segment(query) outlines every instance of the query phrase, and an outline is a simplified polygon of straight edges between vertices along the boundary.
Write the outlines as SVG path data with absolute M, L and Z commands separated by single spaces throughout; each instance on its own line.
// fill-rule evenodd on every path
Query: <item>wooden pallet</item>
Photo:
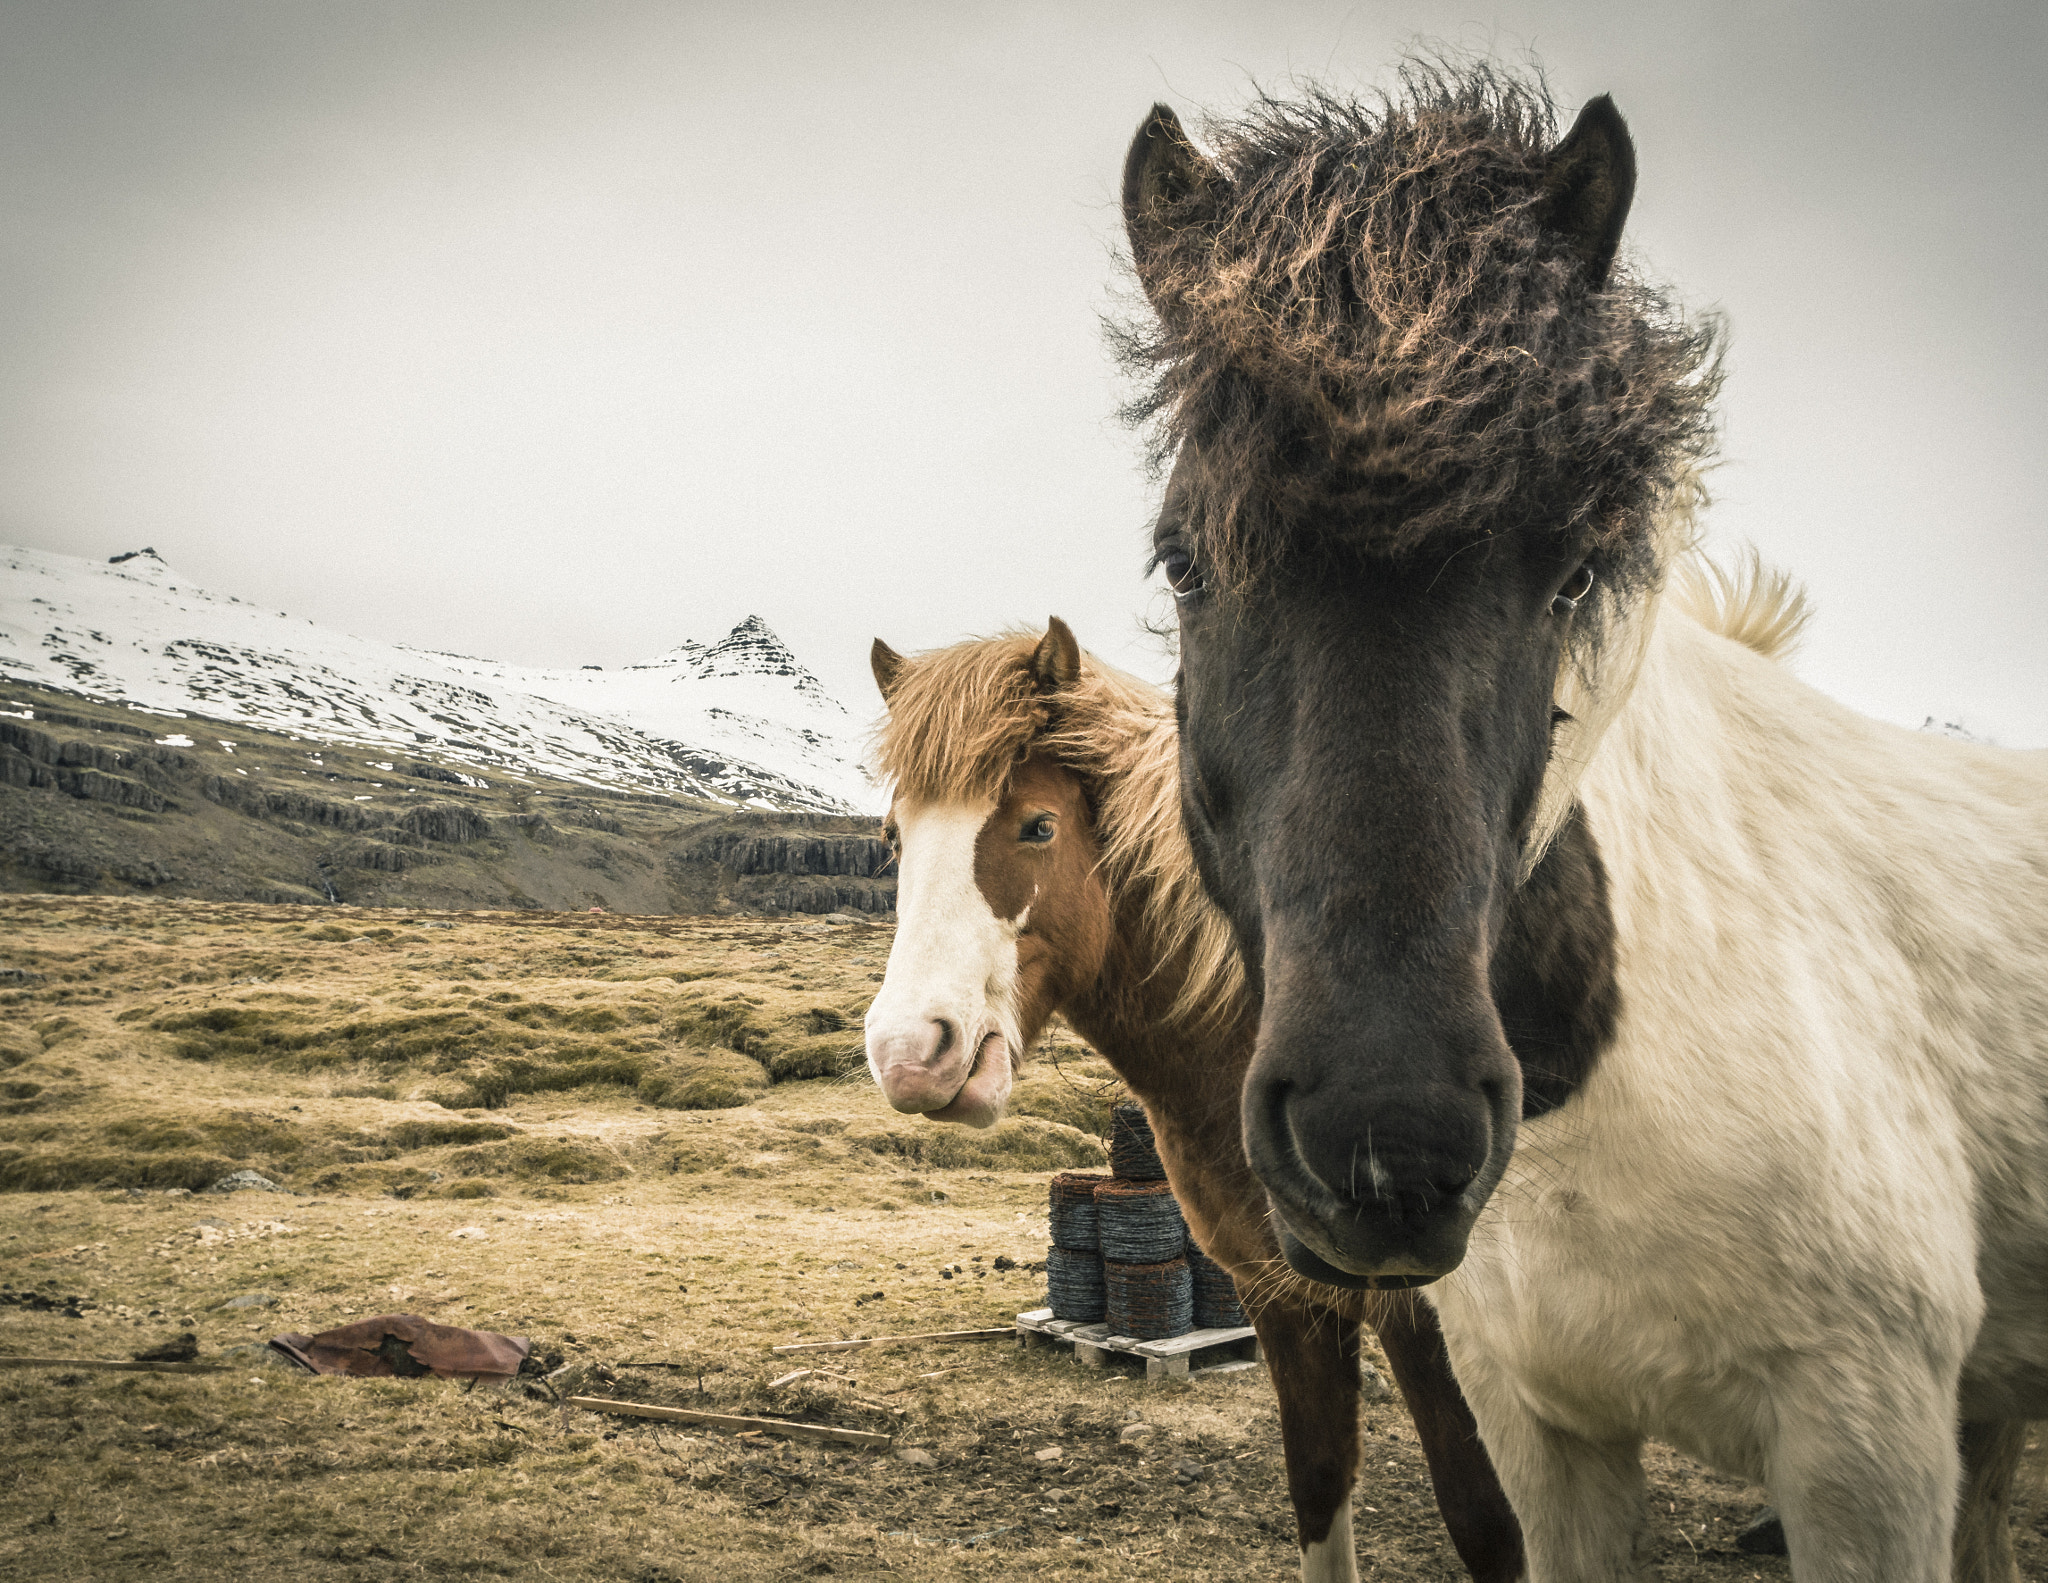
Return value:
M 1195 1330 L 1180 1336 L 1154 1341 L 1111 1335 L 1106 1325 L 1056 1319 L 1049 1307 L 1019 1313 L 1014 1321 L 1019 1349 L 1053 1345 L 1070 1345 L 1076 1365 L 1099 1368 L 1107 1367 L 1114 1356 L 1143 1359 L 1147 1378 L 1187 1378 L 1192 1370 L 1256 1362 L 1262 1357 L 1255 1332 L 1250 1326 Z

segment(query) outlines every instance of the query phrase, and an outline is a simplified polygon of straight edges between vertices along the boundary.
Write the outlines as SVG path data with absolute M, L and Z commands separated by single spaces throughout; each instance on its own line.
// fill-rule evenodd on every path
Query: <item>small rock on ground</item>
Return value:
M 245 1190 L 258 1190 L 272 1192 L 283 1192 L 281 1185 L 253 1170 L 243 1169 L 234 1172 L 215 1181 L 208 1190 L 214 1193 L 226 1193 Z

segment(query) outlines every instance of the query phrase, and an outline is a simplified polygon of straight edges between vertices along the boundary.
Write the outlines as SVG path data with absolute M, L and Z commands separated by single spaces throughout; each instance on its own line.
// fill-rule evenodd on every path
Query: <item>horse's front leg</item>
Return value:
M 1793 1575 L 1800 1583 L 1846 1583 L 1879 1578 L 1888 1583 L 1949 1583 L 1956 1507 L 1962 1468 L 1955 1418 L 1955 1373 L 1920 1366 L 1900 1348 L 1886 1359 L 1882 1348 L 1869 1349 L 1888 1367 L 1835 1355 L 1779 1377 L 1772 1394 L 1775 1437 L 1767 1452 L 1766 1481 L 1784 1524 Z M 1971 1443 L 1972 1462 L 1997 1461 L 1996 1448 Z M 1971 1583 L 1986 1583 L 1981 1562 Z M 1964 1434 L 1966 1444 L 1982 1439 L 1982 1431 Z
M 1569 1430 L 1531 1410 L 1531 1393 L 1486 1349 L 1459 1346 L 1456 1378 L 1470 1411 L 1482 1431 L 1491 1466 L 1518 1516 L 1529 1583 L 1645 1583 L 1653 1577 L 1646 1482 L 1641 1464 L 1641 1438 L 1623 1426 L 1611 1437 L 1595 1438 Z M 1460 1340 L 1460 1313 L 1453 1310 L 1453 1337 Z
M 1524 1559 L 1521 1529 L 1481 1440 L 1473 1414 L 1455 1378 L 1434 1310 L 1410 1292 L 1379 1294 L 1373 1324 L 1410 1414 L 1429 1467 L 1436 1500 L 1455 1548 L 1477 1583 L 1511 1583 L 1523 1575 Z
M 1325 1312 L 1311 1313 L 1269 1302 L 1252 1316 L 1278 1400 L 1286 1470 L 1297 1523 L 1302 1583 L 1357 1583 L 1349 1504 L 1360 1458 L 1359 1423 L 1358 1321 Z

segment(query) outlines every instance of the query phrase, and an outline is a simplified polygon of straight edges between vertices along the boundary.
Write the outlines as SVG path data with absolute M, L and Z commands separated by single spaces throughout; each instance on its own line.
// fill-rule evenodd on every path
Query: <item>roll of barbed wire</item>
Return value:
M 1055 1318 L 1085 1323 L 1101 1322 L 1106 1312 L 1106 1290 L 1103 1264 L 1099 1254 L 1092 1251 L 1070 1250 L 1054 1246 L 1049 1250 L 1047 1263 L 1048 1301 Z
M 1095 1251 L 1099 1248 L 1097 1211 L 1095 1201 L 1096 1190 L 1110 1179 L 1097 1173 L 1064 1172 L 1055 1175 L 1051 1181 L 1049 1215 L 1050 1235 L 1053 1246 L 1072 1251 Z
M 1112 1173 L 1119 1179 L 1138 1181 L 1155 1181 L 1164 1179 L 1166 1173 L 1158 1155 L 1151 1127 L 1142 1106 L 1133 1102 L 1124 1102 L 1113 1106 L 1110 1147 Z
M 1160 1262 L 1136 1264 L 1104 1260 L 1103 1270 L 1107 1296 L 1106 1326 L 1111 1335 L 1157 1341 L 1184 1334 L 1194 1328 L 1192 1276 L 1185 1257 Z
M 1162 1181 L 1109 1181 L 1100 1184 L 1094 1197 L 1102 1257 L 1131 1265 L 1150 1265 L 1183 1255 L 1188 1239 L 1185 1222 L 1168 1184 Z
M 1201 1329 L 1243 1328 L 1247 1321 L 1230 1273 L 1191 1244 L 1187 1255 L 1193 1279 L 1194 1325 Z

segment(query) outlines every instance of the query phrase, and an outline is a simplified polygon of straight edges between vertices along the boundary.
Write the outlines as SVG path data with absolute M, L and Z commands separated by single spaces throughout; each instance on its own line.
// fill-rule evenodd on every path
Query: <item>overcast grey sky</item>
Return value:
M 1299 73 L 1369 85 L 1417 35 L 1541 57 L 1564 104 L 1611 91 L 1634 128 L 1642 174 L 1629 243 L 1691 305 L 1727 313 L 1733 342 L 1713 543 L 1753 543 L 1806 579 L 1821 607 L 1800 671 L 1839 698 L 1907 725 L 1940 713 L 2019 746 L 2048 744 L 2048 95 L 2048 7 L 2039 0 L 1905 4 L 1106 3 L 701 5 L 613 0 L 0 0 L 0 540 L 100 557 L 147 543 L 208 586 L 367 635 L 536 663 L 626 663 L 760 611 L 857 711 L 871 706 L 864 652 L 874 633 L 907 650 L 1057 611 L 1097 650 L 1160 677 L 1165 666 L 1137 625 L 1151 488 L 1113 411 L 1121 392 L 1102 346 L 1123 148 L 1149 103 L 1228 108 Z

